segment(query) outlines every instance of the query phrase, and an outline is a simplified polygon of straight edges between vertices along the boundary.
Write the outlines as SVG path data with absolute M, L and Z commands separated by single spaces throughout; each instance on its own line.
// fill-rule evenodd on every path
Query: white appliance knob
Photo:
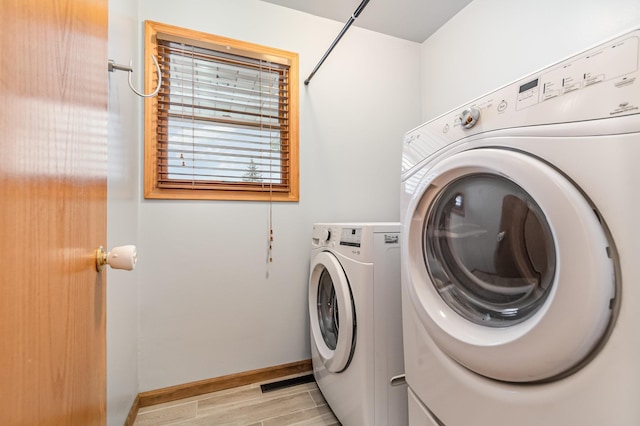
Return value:
M 476 124 L 480 117 L 480 112 L 478 108 L 474 107 L 469 107 L 471 108 L 466 109 L 462 112 L 460 117 L 462 126 L 467 129 L 472 127 Z

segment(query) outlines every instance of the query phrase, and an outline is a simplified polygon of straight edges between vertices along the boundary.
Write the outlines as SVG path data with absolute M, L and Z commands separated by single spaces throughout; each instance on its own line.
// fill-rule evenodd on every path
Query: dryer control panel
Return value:
M 443 115 L 408 132 L 404 137 L 402 164 L 402 174 L 408 173 L 419 163 L 451 143 L 480 134 L 501 129 L 528 128 L 544 125 L 581 122 L 579 131 L 591 136 L 593 130 L 585 123 L 631 116 L 640 116 L 640 28 L 529 75 Z M 613 127 L 616 133 L 639 131 L 640 121 L 618 120 Z
M 558 97 L 567 95 L 579 90 L 589 90 L 594 85 L 612 81 L 614 89 L 633 85 L 636 79 L 634 75 L 638 70 L 638 59 L 639 37 L 635 35 L 597 48 L 543 71 L 517 86 L 517 94 L 514 106 L 516 110 L 521 110 Z M 628 113 L 638 109 L 638 105 L 618 104 L 609 105 L 609 111 L 602 111 L 614 115 Z M 497 111 L 503 113 L 510 107 L 506 99 L 501 99 L 499 104 L 502 111 Z M 599 110 L 588 104 L 580 114 L 588 114 L 590 109 L 597 115 Z

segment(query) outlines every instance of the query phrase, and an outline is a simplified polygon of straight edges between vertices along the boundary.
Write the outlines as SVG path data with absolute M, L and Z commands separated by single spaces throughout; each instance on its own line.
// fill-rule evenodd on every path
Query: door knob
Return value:
M 137 261 L 137 249 L 135 245 L 126 245 L 124 246 L 114 247 L 108 254 L 101 245 L 96 251 L 96 271 L 101 272 L 105 265 L 109 265 L 112 269 L 133 270 Z

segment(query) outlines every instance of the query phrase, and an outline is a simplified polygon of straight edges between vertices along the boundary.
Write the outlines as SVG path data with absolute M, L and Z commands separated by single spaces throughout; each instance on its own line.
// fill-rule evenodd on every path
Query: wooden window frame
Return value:
M 230 185 L 223 183 L 208 183 L 206 188 L 175 188 L 161 187 L 159 183 L 158 146 L 157 134 L 159 118 L 157 113 L 158 97 L 145 98 L 144 127 L 144 195 L 145 199 L 233 200 L 256 201 L 278 201 L 299 202 L 299 85 L 298 54 L 282 50 L 196 31 L 151 21 L 145 21 L 145 94 L 153 91 L 157 84 L 156 68 L 150 55 L 158 56 L 158 33 L 162 38 L 167 37 L 187 40 L 196 45 L 221 45 L 235 52 L 240 52 L 248 57 L 265 57 L 285 61 L 289 64 L 288 133 L 289 142 L 288 185 L 285 191 L 271 191 L 268 184 L 261 190 L 233 189 Z

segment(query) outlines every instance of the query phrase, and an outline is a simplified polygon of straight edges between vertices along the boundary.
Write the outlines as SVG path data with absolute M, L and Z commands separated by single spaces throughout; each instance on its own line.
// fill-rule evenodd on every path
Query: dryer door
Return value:
M 601 342 L 611 320 L 615 288 L 614 270 L 606 235 L 592 207 L 579 190 L 561 174 L 545 163 L 527 155 L 507 150 L 486 148 L 458 153 L 440 162 L 426 173 L 408 209 L 408 236 L 404 252 L 408 268 L 407 289 L 414 308 L 433 340 L 443 351 L 466 367 L 482 375 L 503 381 L 524 382 L 547 380 L 566 374 L 581 365 Z
M 346 369 L 351 359 L 355 343 L 355 330 L 356 324 L 352 296 L 347 278 L 337 258 L 329 252 L 318 253 L 312 260 L 309 283 L 309 302 L 311 333 L 312 344 L 315 344 L 326 368 L 331 372 L 337 373 Z

